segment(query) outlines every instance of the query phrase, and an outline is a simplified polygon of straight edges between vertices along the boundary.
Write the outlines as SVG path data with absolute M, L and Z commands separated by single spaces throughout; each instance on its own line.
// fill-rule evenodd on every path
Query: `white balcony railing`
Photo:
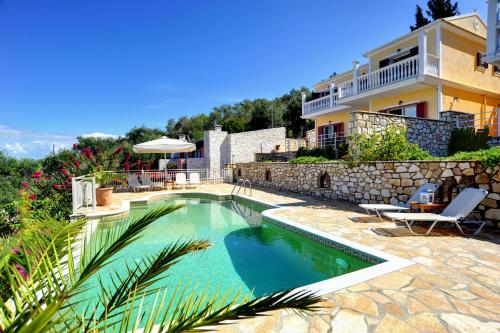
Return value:
M 338 94 L 334 92 L 333 96 L 329 95 L 304 103 L 303 111 L 303 115 L 311 114 L 312 113 L 319 112 L 319 111 L 331 108 L 337 105 L 338 98 Z
M 425 69 L 426 74 L 432 75 L 438 77 L 439 77 L 439 57 L 436 56 L 431 54 L 427 54 L 427 62 L 426 71 Z
M 439 57 L 427 53 L 424 58 L 421 54 L 406 59 L 374 71 L 365 74 L 358 77 L 354 74 L 354 79 L 337 84 L 337 92 L 334 97 L 334 101 L 333 106 L 330 96 L 326 96 L 315 100 L 304 103 L 303 111 L 303 115 L 314 113 L 337 105 L 342 104 L 342 99 L 383 87 L 389 87 L 394 84 L 419 76 L 423 70 L 424 74 L 439 77 L 440 73 L 439 65 L 440 61 Z M 421 61 L 425 61 L 425 68 L 421 69 Z

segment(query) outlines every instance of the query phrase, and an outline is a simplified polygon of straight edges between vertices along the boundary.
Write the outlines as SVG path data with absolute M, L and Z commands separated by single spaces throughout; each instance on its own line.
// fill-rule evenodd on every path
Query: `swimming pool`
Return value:
M 209 296 L 225 293 L 253 298 L 284 289 L 308 287 L 322 294 L 344 287 L 383 273 L 389 268 L 373 269 L 395 259 L 382 253 L 371 254 L 357 249 L 350 242 L 334 240 L 333 236 L 298 226 L 290 222 L 272 216 L 271 212 L 275 207 L 244 198 L 233 200 L 212 195 L 191 194 L 166 197 L 132 205 L 129 216 L 121 220 L 102 220 L 94 232 L 96 237 L 150 210 L 171 203 L 186 205 L 180 209 L 157 220 L 146 229 L 138 240 L 125 248 L 117 259 L 98 273 L 104 284 L 110 283 L 107 278 L 111 270 L 125 274 L 129 264 L 140 261 L 145 255 L 150 255 L 179 240 L 206 239 L 212 246 L 206 250 L 184 256 L 178 264 L 168 271 L 168 276 L 156 283 L 155 287 L 186 288 L 186 292 L 202 290 Z M 96 295 L 98 288 L 88 290 L 83 296 L 90 300 Z

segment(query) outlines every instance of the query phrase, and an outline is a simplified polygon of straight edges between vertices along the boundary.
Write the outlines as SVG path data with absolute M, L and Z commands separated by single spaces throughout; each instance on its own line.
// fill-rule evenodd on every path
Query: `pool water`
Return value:
M 144 231 L 139 239 L 124 249 L 119 258 L 98 273 L 105 282 L 111 269 L 121 274 L 126 274 L 126 264 L 138 261 L 146 255 L 151 255 L 178 240 L 206 239 L 210 242 L 211 248 L 184 256 L 181 261 L 167 272 L 167 276 L 155 285 L 174 288 L 179 285 L 185 286 L 189 291 L 203 290 L 209 295 L 226 292 L 235 293 L 240 292 L 243 296 L 257 297 L 280 290 L 307 285 L 364 268 L 373 265 L 362 260 L 321 244 L 262 219 L 259 210 L 234 201 L 223 201 L 195 198 L 178 198 L 152 202 L 145 208 L 133 208 L 129 216 L 136 217 L 151 209 L 170 203 L 184 204 L 184 207 L 157 220 Z M 96 233 L 103 232 L 121 221 L 103 222 Z M 95 293 L 95 289 L 85 293 Z

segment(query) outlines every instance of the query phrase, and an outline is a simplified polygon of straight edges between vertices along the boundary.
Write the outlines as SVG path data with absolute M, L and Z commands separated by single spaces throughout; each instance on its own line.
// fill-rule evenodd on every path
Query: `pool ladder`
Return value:
M 248 179 L 242 180 L 244 179 L 239 179 L 236 184 L 235 184 L 231 193 L 231 197 L 232 199 L 239 194 L 240 191 L 243 186 L 244 193 L 242 194 L 246 195 L 247 186 L 246 186 L 248 183 L 249 190 L 249 194 L 251 197 L 252 193 L 252 185 L 250 180 Z M 236 190 L 236 194 L 235 192 Z

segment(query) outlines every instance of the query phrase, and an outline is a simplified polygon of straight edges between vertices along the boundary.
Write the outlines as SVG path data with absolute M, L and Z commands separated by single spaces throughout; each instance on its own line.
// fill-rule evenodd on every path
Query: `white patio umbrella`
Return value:
M 190 152 L 196 150 L 196 144 L 176 139 L 172 139 L 164 136 L 162 138 L 138 144 L 133 146 L 133 151 L 137 153 L 162 153 L 164 154 L 169 153 L 173 153 Z

